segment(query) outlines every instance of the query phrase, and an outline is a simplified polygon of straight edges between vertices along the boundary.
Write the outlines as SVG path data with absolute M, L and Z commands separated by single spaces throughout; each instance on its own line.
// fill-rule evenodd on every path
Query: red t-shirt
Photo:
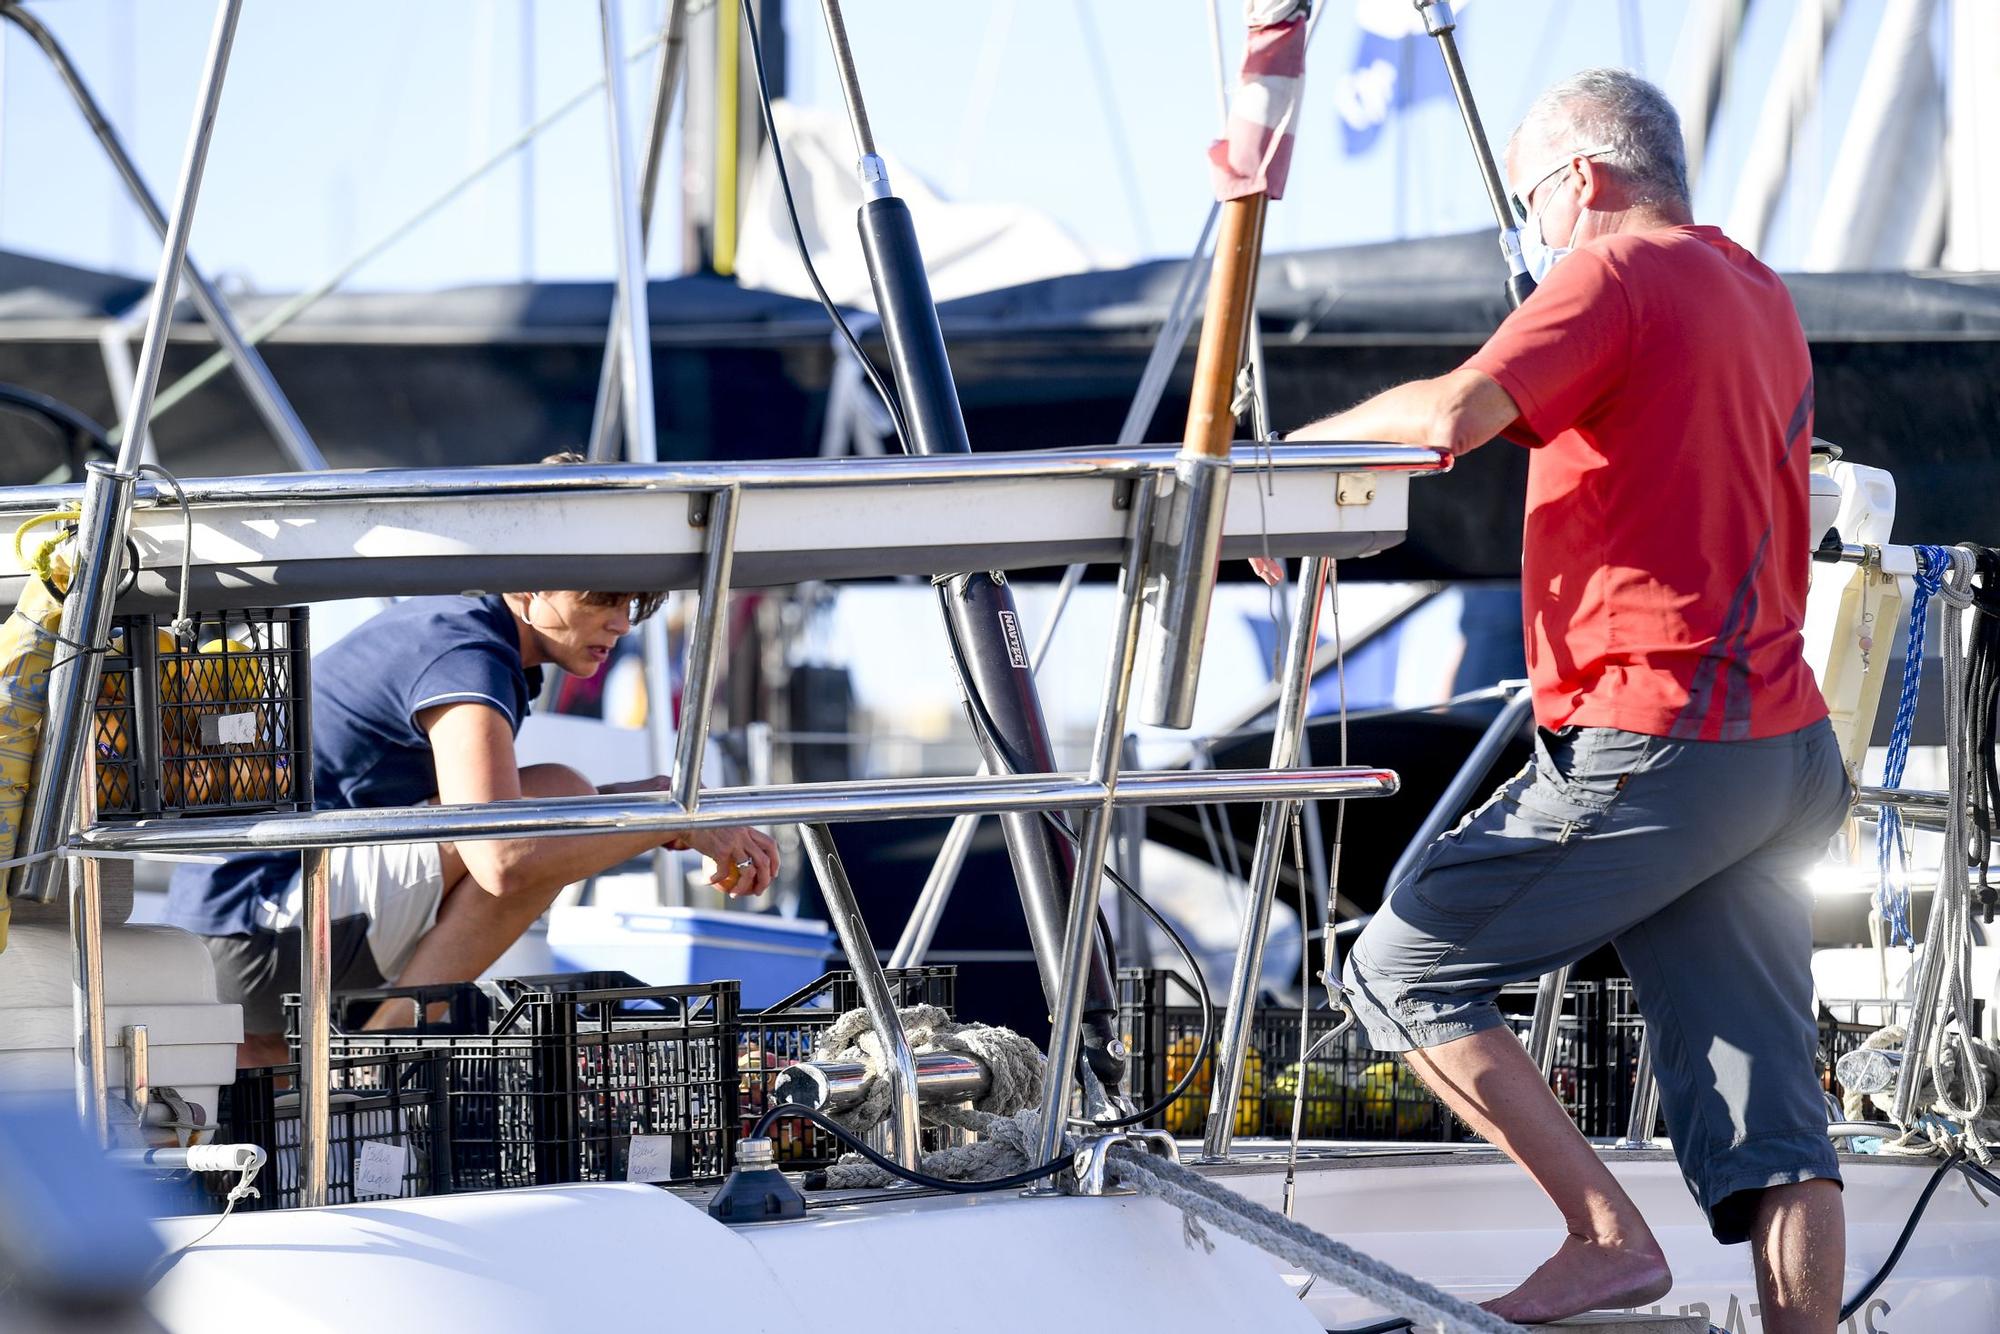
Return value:
M 1713 227 L 1683 226 L 1596 239 L 1558 264 L 1541 287 L 1466 364 L 1488 375 L 1508 392 L 1521 414 L 1504 435 L 1532 448 L 1524 535 L 1523 590 L 1526 649 L 1537 720 L 1544 726 L 1601 726 L 1685 739 L 1734 740 L 1786 734 L 1826 716 L 1826 706 L 1801 651 L 1809 568 L 1809 470 L 1813 399 L 1808 348 L 1787 290 L 1772 271 Z

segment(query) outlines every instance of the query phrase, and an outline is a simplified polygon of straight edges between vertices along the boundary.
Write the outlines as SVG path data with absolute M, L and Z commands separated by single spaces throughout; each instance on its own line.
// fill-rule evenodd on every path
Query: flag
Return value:
M 1350 68 L 1335 84 L 1335 103 L 1342 127 L 1344 150 L 1351 157 L 1370 150 L 1394 114 L 1426 100 L 1450 95 L 1450 84 L 1435 40 L 1426 33 L 1422 15 L 1409 0 L 1358 0 L 1355 15 L 1361 33 Z M 1461 15 L 1471 0 L 1459 0 L 1453 11 Z
M 1238 85 L 1231 98 L 1225 137 L 1210 144 L 1209 155 L 1217 198 L 1225 200 L 1261 193 L 1281 199 L 1291 159 L 1296 112 L 1302 91 L 1307 24 L 1304 3 L 1252 0 L 1248 7 L 1251 21 Z M 1275 21 L 1264 21 L 1287 12 L 1293 16 Z

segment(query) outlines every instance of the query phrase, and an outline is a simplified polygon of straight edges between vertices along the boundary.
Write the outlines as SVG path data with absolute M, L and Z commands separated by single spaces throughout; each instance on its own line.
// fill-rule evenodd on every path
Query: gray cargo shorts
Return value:
M 1533 979 L 1612 942 L 1630 975 L 1652 1045 L 1666 1122 L 1685 1179 L 1720 1242 L 1744 1241 L 1761 1189 L 1811 1179 L 1840 1180 L 1816 1063 L 1816 1028 L 1812 1011 L 1810 896 L 1804 876 L 1846 814 L 1850 789 L 1830 726 L 1823 721 L 1789 735 L 1735 742 L 1682 741 L 1602 728 L 1539 730 L 1531 764 L 1426 851 L 1357 940 L 1344 975 L 1372 1043 L 1396 1051 L 1435 1046 L 1503 1024 L 1495 1002 L 1501 986 Z

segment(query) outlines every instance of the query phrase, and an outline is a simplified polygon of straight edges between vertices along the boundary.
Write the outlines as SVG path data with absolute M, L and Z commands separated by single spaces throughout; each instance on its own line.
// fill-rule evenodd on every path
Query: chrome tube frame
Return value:
M 1076 859 L 1061 953 L 1041 1097 L 1042 1119 L 1037 1162 L 1050 1162 L 1061 1152 L 1080 1043 L 1105 856 L 1119 796 L 1119 754 L 1123 743 L 1155 525 L 1157 488 L 1142 485 L 1135 492 L 1129 526 L 1126 558 L 1121 568 L 1120 611 L 1107 657 L 1105 684 L 1093 742 L 1090 778 L 1102 787 L 1102 797 L 1089 807 Z M 1046 1182 L 1036 1190 L 1054 1190 Z
M 1528 1054 L 1545 1080 L 1551 1076 L 1554 1066 L 1563 999 L 1573 971 L 1573 965 L 1565 965 L 1544 975 L 1539 982 L 1526 1041 Z
M 1216 1078 L 1204 1138 L 1204 1159 L 1225 1160 L 1230 1152 L 1260 980 L 1267 933 L 1295 801 L 1267 802 L 1261 810 L 1244 915 L 1223 1012 L 1216 1064 Z M 1295 767 L 1304 732 L 1313 657 L 1318 638 L 1318 619 L 1325 597 L 1331 561 L 1315 556 L 1302 562 L 1281 679 L 1284 687 L 1274 720 L 1270 767 L 1276 771 Z
M 725 631 L 737 529 L 738 493 L 732 488 L 712 493 L 707 502 L 708 533 L 697 615 L 690 629 L 683 683 L 678 755 L 672 781 L 672 796 L 689 812 L 696 809 L 720 655 L 719 645 Z M 669 701 L 662 699 L 659 707 L 666 708 Z
M 62 611 L 60 639 L 93 647 L 105 641 L 133 498 L 132 484 L 143 451 L 192 223 L 242 0 L 220 0 L 161 260 L 151 297 L 129 417 L 131 428 L 123 439 L 115 471 L 92 469 L 87 478 L 79 546 L 81 558 Z M 94 651 L 74 651 L 50 672 L 48 711 L 38 766 L 16 855 L 35 856 L 54 848 L 69 831 L 80 757 L 87 743 L 101 662 Z M 50 862 L 29 861 L 17 881 L 17 895 L 46 903 L 54 894 Z
M 743 825 L 937 818 L 964 812 L 987 814 L 1087 810 L 1109 802 L 1115 806 L 1189 805 L 1386 796 L 1398 791 L 1398 777 L 1389 770 L 1352 767 L 1281 770 L 1143 771 L 1116 775 L 1114 784 L 1075 774 L 897 779 L 709 790 L 698 811 L 688 811 L 663 793 L 627 793 L 461 805 L 335 810 L 191 820 L 155 819 L 93 826 L 77 835 L 66 851 L 79 855 L 206 853 L 637 832 L 665 833 Z
M 1156 477 L 1173 469 L 1178 453 L 1168 445 L 965 454 L 901 455 L 842 459 L 835 468 L 818 459 L 656 463 L 651 465 L 528 465 L 498 468 L 381 469 L 186 479 L 181 483 L 196 513 L 208 506 L 251 507 L 266 515 L 278 507 L 332 500 L 481 500 L 504 494 L 550 494 L 585 491 L 703 492 L 732 487 L 744 490 L 897 487 L 955 483 L 1098 478 L 1114 482 Z M 1240 444 L 1245 472 L 1253 461 L 1264 472 L 1397 472 L 1415 475 L 1443 475 L 1451 470 L 1451 459 L 1428 447 L 1366 442 L 1312 442 L 1288 445 L 1265 463 L 1261 446 Z M 0 494 L 0 514 L 35 514 L 78 501 L 80 488 L 72 485 L 9 488 Z M 148 506 L 178 503 L 170 490 L 146 480 L 135 491 L 135 503 Z
M 1140 701 L 1142 720 L 1154 725 L 1185 730 L 1191 724 L 1232 472 L 1232 459 L 1183 455 L 1176 463 L 1152 562 L 1159 580 L 1148 593 L 1152 611 L 1147 624 L 1148 670 Z
M 838 854 L 830 829 L 825 824 L 807 823 L 799 827 L 802 839 L 827 907 L 829 919 L 841 943 L 882 1054 L 882 1069 L 890 1088 L 889 1155 L 902 1166 L 916 1171 L 921 1165 L 917 1070 L 881 960 L 875 951 L 859 905 Z
M 99 1147 L 109 1147 L 108 1093 L 106 1087 L 106 1014 L 103 958 L 101 881 L 96 858 L 80 858 L 69 868 L 71 935 L 74 954 L 73 1001 L 75 1034 L 74 1074 L 77 1111 Z
M 683 62 L 687 0 L 670 0 L 645 136 L 646 156 L 641 169 L 637 203 L 641 282 L 645 275 L 644 265 L 663 155 L 664 140 Z M 613 458 L 621 420 L 620 396 L 624 381 L 622 365 L 626 337 L 623 286 L 614 296 L 586 456 L 594 462 Z
M 819 1062 L 807 1060 L 783 1068 L 771 1082 L 771 1102 L 800 1105 L 831 1113 L 850 1110 L 864 1100 L 870 1077 L 870 1066 L 859 1062 Z M 913 1057 L 919 1104 L 963 1103 L 985 1097 L 991 1087 L 991 1071 L 982 1060 L 963 1051 L 927 1051 Z
M 327 1203 L 330 1162 L 330 1005 L 332 988 L 329 883 L 329 857 L 324 849 L 306 849 L 302 854 L 301 881 L 303 903 L 301 977 L 301 1018 L 299 1161 L 301 1207 L 318 1207 Z
M 1642 1029 L 1642 1037 L 1636 1063 L 1632 1106 L 1625 1137 L 1617 1146 L 1622 1149 L 1649 1149 L 1653 1147 L 1653 1134 L 1660 1112 L 1660 1092 L 1654 1069 L 1654 1057 L 1650 1033 Z
M 109 631 L 114 589 L 124 545 L 124 525 L 129 515 L 133 477 L 95 462 L 88 464 L 76 547 L 82 556 L 61 611 L 56 649 L 48 675 L 48 700 L 39 759 L 34 768 L 15 856 L 33 859 L 17 867 L 11 886 L 12 896 L 40 902 L 51 902 L 56 892 L 55 865 L 45 857 L 69 833 L 88 775 L 91 731 L 100 664 L 99 654 L 76 647 L 105 644 Z
M 614 199 L 614 231 L 618 248 L 617 289 L 613 328 L 622 327 L 624 354 L 619 366 L 625 437 L 629 442 L 628 456 L 640 463 L 658 460 L 645 254 L 645 228 L 637 188 L 629 133 L 624 114 L 627 96 L 620 0 L 598 0 L 606 78 L 608 135 Z
M 297 469 L 312 471 L 325 470 L 328 465 L 259 353 L 245 339 L 228 306 L 191 257 L 183 254 L 180 273 L 203 322 L 226 352 L 252 406 Z M 0 17 L 14 23 L 42 49 L 145 220 L 165 243 L 170 236 L 169 220 L 64 48 L 39 20 L 12 0 L 0 4 Z M 126 432 L 135 429 L 127 415 Z
M 1519 683 L 1513 696 L 1495 717 L 1395 863 L 1385 883 L 1385 888 L 1392 889 L 1406 877 L 1428 846 L 1449 827 L 1473 796 L 1486 773 L 1532 710 L 1532 692 L 1524 683 Z

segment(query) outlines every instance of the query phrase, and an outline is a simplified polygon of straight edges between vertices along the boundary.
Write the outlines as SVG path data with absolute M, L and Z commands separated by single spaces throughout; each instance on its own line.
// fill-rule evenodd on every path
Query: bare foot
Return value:
M 1599 1309 L 1620 1309 L 1646 1305 L 1664 1297 L 1672 1285 L 1671 1271 L 1657 1244 L 1648 1237 L 1639 1243 L 1603 1244 L 1572 1234 L 1566 1238 L 1556 1253 L 1514 1290 L 1483 1305 L 1486 1309 L 1506 1319 L 1525 1324 L 1544 1323 Z

